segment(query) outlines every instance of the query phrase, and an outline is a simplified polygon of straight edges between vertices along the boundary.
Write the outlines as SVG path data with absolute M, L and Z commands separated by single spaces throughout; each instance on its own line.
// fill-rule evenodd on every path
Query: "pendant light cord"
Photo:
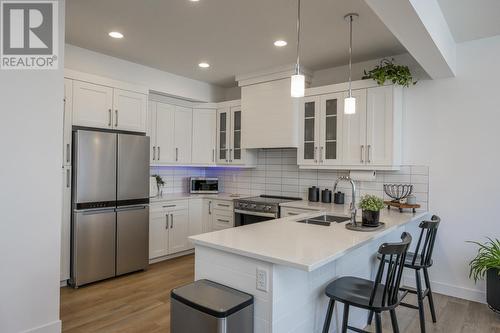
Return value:
M 352 27 L 353 17 L 351 14 L 349 17 L 349 29 L 350 33 L 349 42 L 349 97 L 352 97 L 351 80 L 352 82 Z
M 300 37 L 301 21 L 300 23 L 301 15 L 300 17 L 301 9 L 301 0 L 298 0 L 297 13 L 297 48 L 296 52 L 297 54 L 296 69 L 296 73 L 297 75 L 300 74 L 300 70 L 299 66 L 300 62 L 300 52 L 299 54 L 300 48 Z

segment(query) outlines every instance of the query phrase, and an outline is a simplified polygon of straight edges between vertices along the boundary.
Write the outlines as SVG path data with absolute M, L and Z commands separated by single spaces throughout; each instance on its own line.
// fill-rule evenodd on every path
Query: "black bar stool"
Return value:
M 436 323 L 436 316 L 433 298 L 428 271 L 428 268 L 433 265 L 432 256 L 438 227 L 441 220 L 438 216 L 433 215 L 430 221 L 422 221 L 419 226 L 421 229 L 415 252 L 408 252 L 404 266 L 405 267 L 415 270 L 416 284 L 416 289 L 404 286 L 399 289 L 417 295 L 418 306 L 402 302 L 401 305 L 407 307 L 419 310 L 419 315 L 421 332 L 426 333 L 423 301 L 425 297 L 428 297 L 431 315 L 434 323 Z M 422 289 L 420 270 L 423 272 L 426 289 Z M 370 312 L 368 324 L 371 324 L 373 312 Z M 382 258 L 379 254 L 378 259 L 387 261 L 387 258 Z
M 386 311 L 390 311 L 392 325 L 394 332 L 399 332 L 398 324 L 395 309 L 406 295 L 407 292 L 400 292 L 400 284 L 405 260 L 408 248 L 412 238 L 408 233 L 404 232 L 401 236 L 402 242 L 398 243 L 385 243 L 380 246 L 377 253 L 383 258 L 380 262 L 376 276 L 375 281 L 354 277 L 341 277 L 336 279 L 327 286 L 325 293 L 330 299 L 326 316 L 323 328 L 323 333 L 328 333 L 334 308 L 335 300 L 344 304 L 343 320 L 341 333 L 347 332 L 348 329 L 358 332 L 368 332 L 348 325 L 349 307 L 352 306 L 369 310 L 375 312 L 376 326 L 376 333 L 382 332 L 381 316 L 381 312 Z M 383 284 L 382 281 L 385 270 L 386 276 Z

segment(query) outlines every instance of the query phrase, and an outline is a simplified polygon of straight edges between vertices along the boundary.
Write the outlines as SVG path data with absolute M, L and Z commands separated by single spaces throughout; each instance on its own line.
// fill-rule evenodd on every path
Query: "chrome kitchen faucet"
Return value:
M 352 200 L 350 205 L 351 217 L 351 222 L 354 227 L 357 227 L 356 216 L 357 212 L 355 194 L 356 196 L 355 189 L 355 184 L 353 180 L 350 177 L 346 176 L 341 176 L 340 178 L 339 176 L 335 182 L 333 192 L 336 193 L 336 190 L 339 182 L 343 180 L 350 182 L 352 189 Z

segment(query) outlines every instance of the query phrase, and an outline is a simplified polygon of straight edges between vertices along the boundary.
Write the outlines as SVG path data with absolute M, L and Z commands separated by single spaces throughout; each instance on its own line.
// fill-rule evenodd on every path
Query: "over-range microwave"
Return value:
M 214 194 L 218 193 L 219 189 L 219 185 L 218 178 L 195 177 L 191 177 L 189 182 L 190 186 L 190 193 L 199 193 L 210 194 L 210 193 Z

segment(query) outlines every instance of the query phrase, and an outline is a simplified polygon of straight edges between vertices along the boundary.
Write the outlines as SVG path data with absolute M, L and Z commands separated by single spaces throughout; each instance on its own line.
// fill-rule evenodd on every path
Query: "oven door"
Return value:
M 272 220 L 278 218 L 277 214 L 273 213 L 258 212 L 235 209 L 235 227 L 251 224 Z

